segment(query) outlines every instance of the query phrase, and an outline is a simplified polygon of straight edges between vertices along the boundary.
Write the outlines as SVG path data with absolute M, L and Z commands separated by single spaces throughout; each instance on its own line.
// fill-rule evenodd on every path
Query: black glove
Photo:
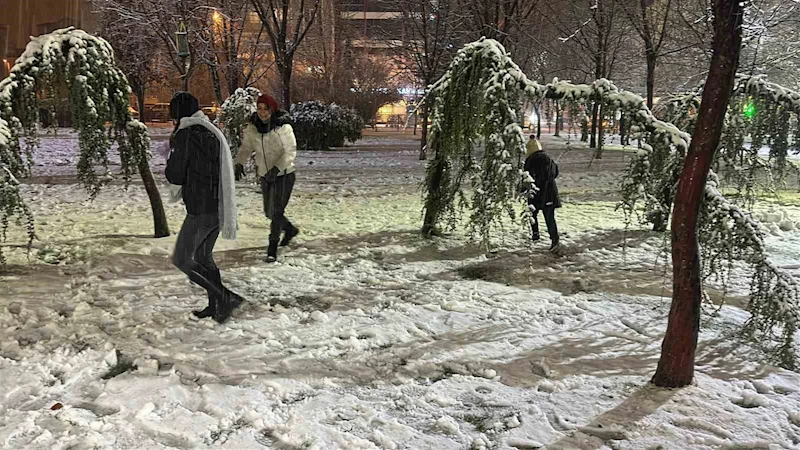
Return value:
M 238 181 L 245 177 L 245 171 L 244 166 L 240 164 L 236 164 L 235 167 L 234 174 L 235 172 L 235 180 Z
M 279 171 L 278 167 L 272 167 L 267 173 L 264 178 L 267 183 L 271 183 L 275 182 L 278 175 Z

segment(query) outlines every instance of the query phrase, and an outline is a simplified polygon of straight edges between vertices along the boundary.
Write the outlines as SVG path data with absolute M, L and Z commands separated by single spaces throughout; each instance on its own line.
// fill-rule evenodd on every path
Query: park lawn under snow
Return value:
M 662 238 L 639 230 L 624 231 L 623 219 L 610 201 L 568 201 L 558 214 L 567 249 L 561 259 L 546 253 L 547 241 L 529 246 L 524 228 L 510 226 L 505 240 L 489 255 L 468 244 L 460 232 L 430 242 L 418 237 L 421 203 L 416 187 L 423 170 L 412 153 L 345 153 L 301 154 L 297 189 L 287 213 L 304 231 L 273 266 L 261 263 L 268 226 L 261 213 L 261 196 L 247 183 L 238 183 L 241 230 L 237 242 L 219 241 L 215 255 L 227 284 L 249 300 L 225 326 L 192 318 L 188 311 L 206 303 L 205 295 L 168 263 L 175 237 L 153 240 L 149 205 L 142 187 L 108 186 L 91 204 L 77 185 L 27 185 L 22 188 L 37 217 L 39 242 L 30 255 L 31 271 L 13 266 L 0 295 L 0 444 L 6 448 L 436 449 L 743 449 L 800 448 L 800 375 L 764 364 L 761 353 L 735 336 L 748 314 L 736 307 L 708 308 L 702 324 L 695 385 L 681 390 L 657 390 L 647 383 L 655 369 L 669 305 Z M 785 207 L 762 216 L 772 224 L 767 242 L 779 265 L 800 267 L 800 232 L 779 223 L 800 221 L 798 208 Z M 613 176 L 603 173 L 565 174 L 560 185 L 565 192 L 613 186 Z M 730 296 L 746 296 L 746 272 L 737 268 L 728 287 Z M 181 205 L 167 204 L 170 226 L 176 232 L 184 215 Z M 29 260 L 23 248 L 4 248 L 14 264 Z M 11 227 L 10 242 L 24 244 L 20 230 Z

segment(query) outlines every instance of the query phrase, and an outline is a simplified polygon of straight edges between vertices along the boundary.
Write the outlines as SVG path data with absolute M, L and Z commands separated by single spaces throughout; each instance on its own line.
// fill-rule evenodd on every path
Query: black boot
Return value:
M 199 319 L 203 319 L 205 318 L 212 317 L 217 307 L 218 299 L 216 295 L 212 291 L 208 291 L 208 306 L 202 310 L 192 311 L 192 314 Z M 208 272 L 208 280 L 217 285 L 221 286 L 221 278 L 220 271 L 218 269 Z
M 228 320 L 235 309 L 240 306 L 243 301 L 243 298 L 237 294 L 224 287 L 223 286 L 224 293 L 221 300 L 217 302 L 217 306 L 214 312 L 213 317 L 215 321 L 221 324 Z
M 540 240 L 540 235 L 538 227 L 538 225 L 536 222 L 532 222 L 531 225 L 532 237 L 532 241 L 536 242 L 536 241 Z
M 286 230 L 282 239 L 279 244 L 281 246 L 287 246 L 293 238 L 299 234 L 299 229 L 293 226 L 288 230 L 287 231 Z
M 277 253 L 279 241 L 275 240 L 270 240 L 267 251 L 267 256 L 265 260 L 268 263 L 272 263 L 277 261 Z

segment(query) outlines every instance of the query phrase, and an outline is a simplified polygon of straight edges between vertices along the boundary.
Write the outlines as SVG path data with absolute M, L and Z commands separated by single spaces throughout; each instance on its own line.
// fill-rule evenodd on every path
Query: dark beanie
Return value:
M 191 94 L 187 92 L 182 91 L 175 93 L 170 103 L 170 117 L 175 120 L 179 120 L 185 117 L 190 117 L 200 109 L 198 100 Z
M 279 103 L 272 97 L 266 94 L 263 94 L 258 97 L 257 104 L 266 104 L 273 113 L 279 110 Z

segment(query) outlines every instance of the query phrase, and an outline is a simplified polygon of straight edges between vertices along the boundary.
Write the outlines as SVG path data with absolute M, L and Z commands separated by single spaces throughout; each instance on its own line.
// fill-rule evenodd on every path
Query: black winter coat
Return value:
M 220 143 L 213 133 L 201 125 L 194 125 L 178 131 L 172 138 L 172 144 L 173 150 L 168 160 L 165 175 L 170 183 L 183 186 L 182 193 L 183 200 L 188 214 L 199 214 L 218 213 L 220 173 Z
M 533 178 L 538 191 L 529 199 L 528 203 L 532 205 L 538 210 L 544 209 L 546 207 L 560 208 L 561 206 L 558 190 L 555 180 L 559 174 L 558 164 L 543 151 L 537 151 L 527 158 L 524 165 L 524 170 L 530 174 Z

